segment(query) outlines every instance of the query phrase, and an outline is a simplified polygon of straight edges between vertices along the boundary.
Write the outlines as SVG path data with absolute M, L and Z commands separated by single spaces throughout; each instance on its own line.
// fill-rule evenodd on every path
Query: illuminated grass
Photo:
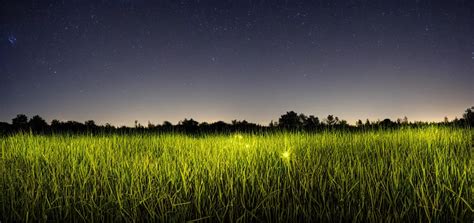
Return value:
M 474 175 L 471 132 L 469 130 L 431 127 L 423 129 L 408 129 L 392 131 L 374 131 L 363 133 L 327 132 L 315 134 L 299 133 L 280 133 L 264 135 L 237 134 L 196 137 L 175 134 L 155 135 L 69 136 L 62 135 L 50 136 L 17 135 L 0 139 L 0 221 L 39 220 L 67 221 L 72 219 L 89 221 L 146 220 L 177 222 L 196 220 L 232 222 L 237 221 L 349 221 L 396 221 L 409 220 L 470 221 L 474 219 Z

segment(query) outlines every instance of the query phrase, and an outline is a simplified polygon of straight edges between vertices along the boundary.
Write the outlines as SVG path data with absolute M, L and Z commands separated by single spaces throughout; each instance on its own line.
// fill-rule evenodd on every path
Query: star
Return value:
M 13 46 L 15 46 L 17 42 L 17 40 L 15 36 L 14 35 L 10 35 L 8 38 L 9 43 Z

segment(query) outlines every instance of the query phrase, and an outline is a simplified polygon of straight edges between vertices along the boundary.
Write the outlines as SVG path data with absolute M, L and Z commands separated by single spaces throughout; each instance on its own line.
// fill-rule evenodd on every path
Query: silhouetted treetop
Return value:
M 463 115 L 463 119 L 465 119 L 466 123 L 470 126 L 474 127 L 474 106 L 473 106 L 470 108 L 466 109 L 465 113 Z
M 280 117 L 278 122 L 278 126 L 284 129 L 294 130 L 298 129 L 302 126 L 303 122 L 302 118 L 305 118 L 300 116 L 295 112 L 293 111 L 290 111 Z
M 26 130 L 26 129 L 28 126 L 28 117 L 26 115 L 22 114 L 18 114 L 15 118 L 12 119 L 12 122 L 13 128 L 20 130 Z
M 29 126 L 33 132 L 43 132 L 47 130 L 48 126 L 47 122 L 42 118 L 38 115 L 36 115 L 32 117 L 29 122 Z

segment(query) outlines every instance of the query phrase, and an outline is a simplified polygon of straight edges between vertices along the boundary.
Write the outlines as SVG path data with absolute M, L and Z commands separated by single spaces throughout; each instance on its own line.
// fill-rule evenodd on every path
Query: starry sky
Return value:
M 101 124 L 133 125 L 134 121 L 158 123 L 168 120 L 174 123 L 185 118 L 193 118 L 199 121 L 229 121 L 235 119 L 267 124 L 289 110 L 325 117 L 330 113 L 354 123 L 357 119 L 378 119 L 408 116 L 409 120 L 435 121 L 462 116 L 463 111 L 474 104 L 474 2 L 467 0 L 430 1 L 426 0 L 234 0 L 148 0 L 42 0 L 30 1 L 2 0 L 0 4 L 0 121 L 10 121 L 16 114 L 39 115 L 50 121 L 54 119 L 83 121 L 92 119 Z

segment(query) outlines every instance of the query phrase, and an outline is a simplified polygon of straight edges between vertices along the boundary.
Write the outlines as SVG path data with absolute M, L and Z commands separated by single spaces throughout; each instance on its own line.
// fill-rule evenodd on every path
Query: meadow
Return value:
M 195 136 L 181 134 L 73 135 L 62 134 L 50 135 L 17 134 L 0 138 L 0 221 L 149 221 L 172 222 L 194 221 L 213 222 L 287 222 L 312 222 L 317 221 L 332 222 L 351 221 L 355 222 L 448 221 L 470 222 L 474 220 L 474 204 L 473 131 L 468 129 L 432 126 L 421 128 L 404 128 L 396 130 L 372 130 L 356 132 L 326 131 L 317 133 L 285 132 L 258 134 L 219 134 Z

